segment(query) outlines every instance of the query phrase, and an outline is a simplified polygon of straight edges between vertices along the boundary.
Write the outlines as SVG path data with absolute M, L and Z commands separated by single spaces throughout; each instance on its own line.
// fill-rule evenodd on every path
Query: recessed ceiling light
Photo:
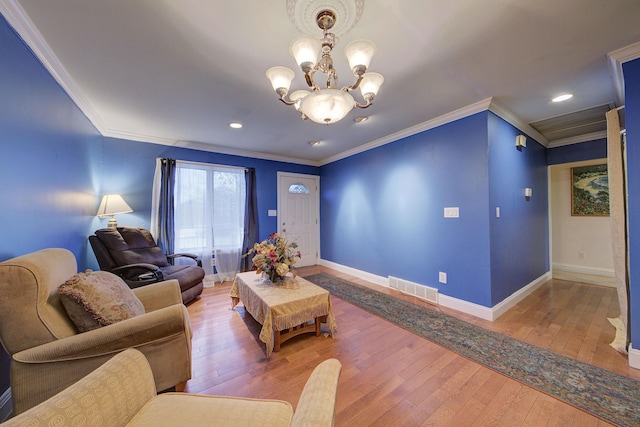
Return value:
M 242 123 L 238 122 L 233 122 L 229 123 L 229 125 L 231 128 L 238 129 L 242 128 Z
M 369 117 L 367 116 L 357 116 L 354 118 L 354 122 L 359 123 L 361 123 L 367 121 Z
M 573 97 L 573 94 L 561 94 L 563 95 L 556 96 L 556 97 L 552 99 L 552 102 L 556 103 L 565 101 Z
M 320 141 L 314 140 L 312 141 L 308 141 L 308 144 L 312 146 L 315 146 L 320 144 Z

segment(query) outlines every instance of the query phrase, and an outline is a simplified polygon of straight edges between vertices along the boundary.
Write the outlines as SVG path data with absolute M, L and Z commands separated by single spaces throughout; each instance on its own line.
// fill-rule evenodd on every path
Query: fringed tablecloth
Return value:
M 259 338 L 266 346 L 267 358 L 271 355 L 274 348 L 274 330 L 280 331 L 297 326 L 321 316 L 327 316 L 327 324 L 332 338 L 337 327 L 331 304 L 330 292 L 315 285 L 300 277 L 288 279 L 284 282 L 274 284 L 260 274 L 253 272 L 237 274 L 230 291 L 233 307 L 242 301 L 247 311 L 263 326 Z

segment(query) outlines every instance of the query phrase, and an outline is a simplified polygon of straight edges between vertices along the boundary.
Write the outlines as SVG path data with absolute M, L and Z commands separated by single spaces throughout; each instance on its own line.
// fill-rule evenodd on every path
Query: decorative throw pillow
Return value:
M 83 332 L 137 316 L 145 313 L 143 305 L 126 283 L 119 277 L 109 272 L 88 270 L 84 273 L 79 273 L 73 276 L 57 289 L 62 303 L 69 316 L 80 332 Z

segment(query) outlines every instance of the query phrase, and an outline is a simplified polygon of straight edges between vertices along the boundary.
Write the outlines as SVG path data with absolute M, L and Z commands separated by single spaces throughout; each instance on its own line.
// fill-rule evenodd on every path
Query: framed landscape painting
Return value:
M 571 168 L 571 216 L 609 216 L 609 196 L 608 173 L 606 164 L 588 166 Z

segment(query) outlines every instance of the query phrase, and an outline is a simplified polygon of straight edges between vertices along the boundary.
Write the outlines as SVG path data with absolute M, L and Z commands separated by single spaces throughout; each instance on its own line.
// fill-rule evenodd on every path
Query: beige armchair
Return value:
M 144 306 L 145 314 L 85 332 L 79 333 L 63 307 L 57 288 L 77 272 L 75 256 L 66 249 L 50 248 L 17 257 L 0 263 L 0 342 L 11 357 L 10 378 L 14 414 L 19 414 L 44 401 L 99 367 L 117 353 L 131 347 L 139 349 L 148 359 L 155 381 L 155 390 L 164 391 L 191 378 L 191 328 L 188 314 L 182 302 L 180 290 L 175 279 L 132 290 Z
M 123 426 L 188 426 L 192 427 L 207 426 L 298 426 L 329 427 L 334 426 L 337 388 L 341 365 L 337 359 L 329 359 L 321 363 L 315 368 L 303 389 L 294 414 L 291 404 L 286 401 L 219 396 L 212 396 L 183 393 L 164 393 L 156 396 L 152 374 L 146 359 L 138 350 L 130 349 L 117 355 L 72 386 L 34 408 L 7 421 L 3 426 L 48 425 L 87 425 L 108 427 Z

